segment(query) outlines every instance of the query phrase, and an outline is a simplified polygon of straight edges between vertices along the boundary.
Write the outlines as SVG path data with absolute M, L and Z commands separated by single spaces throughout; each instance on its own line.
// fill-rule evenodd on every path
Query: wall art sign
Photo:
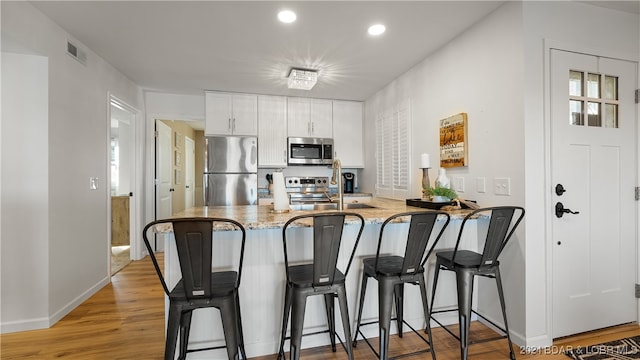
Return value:
M 444 168 L 459 167 L 468 165 L 468 148 L 467 125 L 467 113 L 460 113 L 450 117 L 440 120 L 440 166 Z

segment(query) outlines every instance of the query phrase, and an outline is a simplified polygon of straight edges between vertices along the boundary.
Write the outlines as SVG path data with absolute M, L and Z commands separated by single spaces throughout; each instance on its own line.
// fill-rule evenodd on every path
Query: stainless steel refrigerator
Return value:
M 203 183 L 204 187 L 204 206 L 230 205 L 257 205 L 257 137 L 221 136 L 210 136 L 205 138 L 205 162 Z

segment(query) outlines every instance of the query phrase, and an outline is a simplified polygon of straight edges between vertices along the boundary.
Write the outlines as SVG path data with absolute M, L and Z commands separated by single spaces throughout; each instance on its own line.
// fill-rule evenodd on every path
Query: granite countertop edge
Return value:
M 306 214 L 323 212 L 318 210 L 312 211 L 291 211 L 283 213 L 274 213 L 270 206 L 247 205 L 247 206 L 192 207 L 174 215 L 173 218 L 196 217 L 217 217 L 234 219 L 240 223 L 248 230 L 281 229 L 288 220 L 295 216 Z M 407 206 L 404 200 L 399 200 L 380 198 L 373 198 L 370 204 L 375 208 L 357 209 L 349 209 L 344 211 L 360 214 L 365 220 L 365 224 L 381 224 L 390 216 L 403 212 L 426 210 L 422 208 Z M 452 220 L 462 220 L 471 210 L 467 209 L 447 211 Z M 171 223 L 158 224 L 153 230 L 158 233 L 172 232 Z M 226 224 L 218 224 L 214 226 L 214 230 L 218 231 L 233 230 L 233 226 Z M 347 218 L 346 224 L 355 224 L 359 221 Z M 311 226 L 310 222 L 293 225 L 296 226 Z M 407 222 L 406 218 L 401 218 L 396 222 Z M 336 210 L 327 210 L 326 212 L 336 212 Z

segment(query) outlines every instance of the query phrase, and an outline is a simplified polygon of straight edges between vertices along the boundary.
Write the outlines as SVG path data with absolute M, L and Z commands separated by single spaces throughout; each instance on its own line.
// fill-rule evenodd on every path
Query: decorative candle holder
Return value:
M 423 197 L 426 197 L 425 191 L 431 188 L 428 170 L 429 170 L 428 166 L 427 168 L 422 168 L 422 172 L 423 174 L 422 179 Z

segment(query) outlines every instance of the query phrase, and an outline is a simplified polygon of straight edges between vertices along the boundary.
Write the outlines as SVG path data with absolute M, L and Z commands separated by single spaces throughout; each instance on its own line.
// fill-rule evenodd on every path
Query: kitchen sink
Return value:
M 337 210 L 337 203 L 317 203 L 315 204 L 294 204 L 290 205 L 290 209 L 296 211 L 324 210 Z M 344 205 L 344 210 L 353 209 L 368 209 L 376 207 L 363 203 L 349 203 Z

